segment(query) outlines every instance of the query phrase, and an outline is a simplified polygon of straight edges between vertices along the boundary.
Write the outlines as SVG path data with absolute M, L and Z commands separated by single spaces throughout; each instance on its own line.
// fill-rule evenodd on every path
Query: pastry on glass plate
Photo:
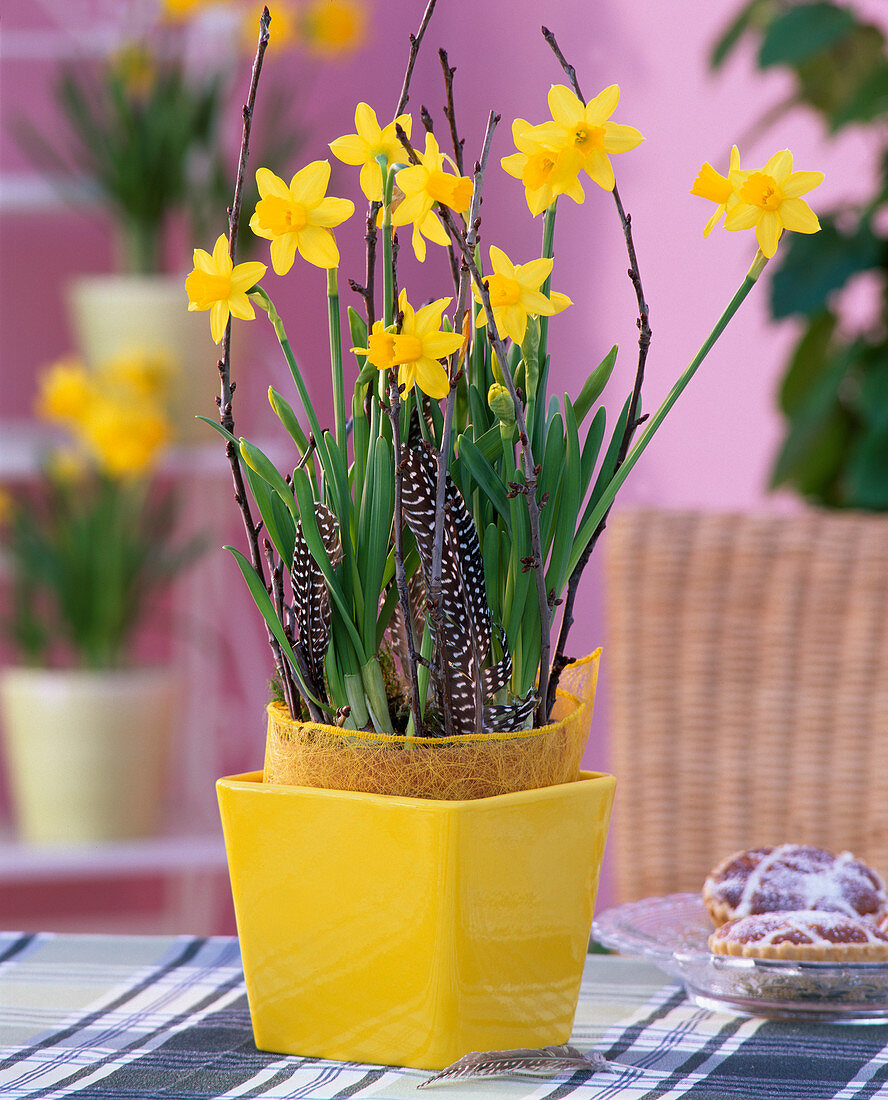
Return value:
M 819 961 L 843 964 L 849 962 L 888 962 L 888 931 L 883 931 L 870 920 L 833 911 L 798 910 L 787 912 L 769 912 L 736 918 L 720 925 L 709 937 L 709 949 L 714 954 L 796 961 Z
M 834 854 L 820 848 L 804 845 L 784 844 L 774 847 L 762 847 L 736 853 L 723 861 L 710 873 L 703 887 L 703 900 L 716 926 L 740 917 L 764 913 L 813 910 L 840 913 L 850 917 L 864 917 L 876 924 L 888 913 L 888 895 L 885 883 L 878 874 L 849 852 Z

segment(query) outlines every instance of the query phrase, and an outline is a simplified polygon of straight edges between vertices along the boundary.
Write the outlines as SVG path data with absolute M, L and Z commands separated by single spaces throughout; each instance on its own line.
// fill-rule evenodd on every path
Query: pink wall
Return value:
M 470 154 L 477 149 L 488 106 L 503 112 L 492 161 L 512 150 L 508 130 L 512 116 L 543 120 L 547 85 L 563 78 L 537 30 L 545 20 L 575 63 L 588 96 L 612 80 L 621 83 L 624 95 L 616 117 L 637 125 L 648 139 L 636 152 L 616 160 L 621 193 L 632 216 L 654 332 L 645 407 L 652 409 L 694 350 L 745 271 L 753 251 L 752 235 L 718 232 L 705 242 L 700 232 L 709 205 L 686 194 L 702 158 L 723 166 L 729 147 L 785 89 L 780 75 L 761 78 L 744 55 L 716 78 L 706 72 L 705 51 L 737 5 L 733 1 L 687 0 L 672 6 L 653 1 L 513 0 L 504 19 L 502 5 L 441 0 L 416 73 L 411 107 L 443 101 L 435 48 L 443 43 L 458 69 L 455 95 Z M 773 397 L 775 379 L 792 331 L 768 325 L 763 291 L 756 293 L 671 417 L 651 453 L 640 464 L 622 500 L 725 507 L 757 505 L 778 436 Z M 28 415 L 38 366 L 71 347 L 63 307 L 63 286 L 73 272 L 107 269 L 112 260 L 105 227 L 99 214 L 30 213 L 4 210 L 0 228 L 2 254 L 0 383 L 3 416 Z M 590 183 L 584 208 L 562 199 L 557 232 L 558 258 L 554 285 L 572 295 L 578 304 L 553 326 L 554 364 L 567 390 L 575 392 L 585 366 L 615 341 L 622 346 L 613 397 L 630 383 L 634 359 L 634 300 L 628 281 L 619 227 L 609 197 Z M 304 159 L 325 156 L 325 141 L 350 129 L 354 100 L 364 96 L 384 114 L 394 102 L 401 82 L 406 32 L 418 19 L 421 3 L 376 1 L 372 43 L 360 55 L 325 74 L 313 72 L 299 94 L 312 135 Z M 871 167 L 865 146 L 854 133 L 828 144 L 815 120 L 795 114 L 742 151 L 747 161 L 762 160 L 775 148 L 791 144 L 800 166 L 825 168 L 827 181 L 815 194 L 815 201 L 829 206 L 865 187 Z M 327 383 L 323 333 L 317 341 L 311 319 L 323 302 L 323 278 L 312 268 L 272 282 L 320 393 Z M 515 257 L 530 257 L 540 232 L 526 213 L 519 184 L 493 169 L 485 209 L 484 238 L 503 243 Z M 34 105 L 46 112 L 45 72 L 20 61 L 6 61 L 4 122 Z M 343 276 L 362 273 L 358 232 L 343 242 Z M 428 264 L 419 276 L 410 257 L 402 261 L 404 280 L 433 290 Z M 358 198 L 354 173 L 335 164 L 334 187 Z M 4 134 L 1 170 L 21 170 L 24 162 Z M 869 0 L 870 14 L 884 17 L 878 0 Z M 445 279 L 439 255 L 435 274 Z
M 597 0 L 513 0 L 509 3 L 440 0 L 413 83 L 412 109 L 425 102 L 435 114 L 444 97 L 435 50 L 443 44 L 457 68 L 456 101 L 469 159 L 475 156 L 489 107 L 503 112 L 484 209 L 483 240 L 503 245 L 515 261 L 530 259 L 539 246 L 540 224 L 530 220 L 519 184 L 497 170 L 498 158 L 511 152 L 510 122 L 517 115 L 539 122 L 546 118 L 545 91 L 563 75 L 538 32 L 542 22 L 554 31 L 590 97 L 612 81 L 621 84 L 623 97 L 615 119 L 636 125 L 647 137 L 637 152 L 615 159 L 620 192 L 631 215 L 654 334 L 644 408 L 652 412 L 742 279 L 755 251 L 752 234 L 701 233 L 710 205 L 687 194 L 702 159 L 724 169 L 730 147 L 787 88 L 781 75 L 761 76 L 745 52 L 716 77 L 707 73 L 707 48 L 739 6 L 739 0 Z M 780 433 L 773 394 L 794 328 L 769 324 L 763 285 L 742 310 L 633 474 L 620 503 L 728 509 L 770 506 L 763 488 Z M 62 306 L 63 283 L 75 270 L 102 270 L 109 261 L 108 241 L 92 216 L 5 214 L 0 222 L 1 416 L 26 415 L 32 399 L 34 372 L 43 362 L 71 346 Z M 589 182 L 585 206 L 560 202 L 553 286 L 578 303 L 552 325 L 553 380 L 575 395 L 586 370 L 615 342 L 622 347 L 608 405 L 615 412 L 632 382 L 635 356 L 635 307 L 619 225 L 611 198 Z M 354 102 L 364 97 L 384 116 L 394 107 L 402 78 L 407 32 L 415 27 L 424 5 L 415 0 L 374 0 L 373 43 L 353 60 L 314 77 L 300 96 L 313 135 L 303 160 L 325 157 L 325 141 L 351 130 Z M 777 148 L 792 147 L 798 168 L 824 169 L 827 181 L 813 196 L 813 205 L 831 206 L 866 189 L 873 168 L 865 143 L 857 133 L 829 141 L 813 118 L 794 113 L 767 134 L 742 146 L 744 163 L 762 162 Z M 286 279 L 268 281 L 320 403 L 327 388 L 322 274 L 299 267 Z M 581 590 L 573 649 L 585 652 L 604 640 L 598 568 L 592 566 Z M 418 272 L 405 243 L 400 280 L 424 293 L 448 293 L 449 280 L 440 254 Z M 284 376 L 266 332 L 256 332 L 248 375 L 261 387 Z M 361 278 L 360 231 L 339 234 L 343 255 L 342 284 L 349 273 Z M 606 712 L 600 708 L 586 760 L 596 767 L 606 762 Z M 334 163 L 334 193 L 359 198 L 355 175 Z M 259 761 L 261 732 L 244 733 L 244 755 Z M 880 0 L 862 1 L 854 6 L 886 23 Z M 257 684 L 245 712 L 257 714 L 265 685 Z M 25 106 L 7 77 L 5 99 Z M 5 144 L 4 168 L 13 156 Z

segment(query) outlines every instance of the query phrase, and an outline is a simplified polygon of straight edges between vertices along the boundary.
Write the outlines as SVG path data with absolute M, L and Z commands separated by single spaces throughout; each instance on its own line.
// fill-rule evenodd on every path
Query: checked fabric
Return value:
M 486 1098 L 493 1100 L 606 1100 L 661 1100 L 683 1098 L 698 1100 L 869 1100 L 888 1097 L 888 1027 L 745 1019 L 694 1007 L 679 987 L 650 965 L 615 956 L 588 956 L 572 1043 L 582 1051 L 597 1050 L 619 1066 L 614 1071 L 581 1072 L 553 1079 L 516 1079 L 452 1083 L 417 1093 L 417 1086 L 432 1074 L 414 1070 L 278 1056 L 258 1051 L 253 1042 L 237 942 L 232 938 L 98 936 L 0 933 L 0 1096 L 5 1100 L 49 1100 L 71 1096 L 109 1100 L 201 1100 L 225 1097 L 321 1100 L 402 1100 L 407 1097 Z

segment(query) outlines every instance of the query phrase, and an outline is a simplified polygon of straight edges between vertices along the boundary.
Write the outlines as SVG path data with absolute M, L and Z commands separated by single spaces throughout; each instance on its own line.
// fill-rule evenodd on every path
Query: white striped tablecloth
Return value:
M 494 1100 L 610 1100 L 735 1100 L 869 1100 L 888 1097 L 888 1026 L 744 1019 L 695 1007 L 676 984 L 648 964 L 620 957 L 589 955 L 571 1044 L 586 1052 L 595 1050 L 619 1065 L 615 1071 L 580 1072 L 551 1079 L 511 1079 L 450 1083 L 417 1094 L 417 1086 L 432 1074 L 423 1071 L 273 1055 L 255 1049 L 236 938 L 104 936 L 0 933 L 0 1096 L 5 1100 L 101 1097 L 105 1100 L 202 1100 L 225 1097 L 322 1100 L 376 1100 L 490 1098 Z

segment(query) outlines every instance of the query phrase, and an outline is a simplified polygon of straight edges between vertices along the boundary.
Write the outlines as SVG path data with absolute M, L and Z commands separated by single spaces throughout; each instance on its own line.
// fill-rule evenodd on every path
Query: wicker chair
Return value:
M 618 900 L 699 889 L 709 869 L 724 856 L 749 846 L 790 841 L 851 850 L 888 876 L 888 517 L 813 511 L 791 516 L 638 511 L 613 516 L 604 539 L 608 616 L 604 662 L 610 687 L 611 758 L 618 780 L 613 837 Z

